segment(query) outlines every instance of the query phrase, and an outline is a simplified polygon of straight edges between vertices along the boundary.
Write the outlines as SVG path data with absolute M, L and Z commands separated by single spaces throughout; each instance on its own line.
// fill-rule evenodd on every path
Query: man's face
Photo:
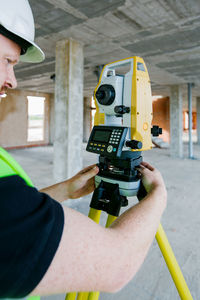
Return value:
M 16 43 L 7 38 L 0 34 L 0 97 L 4 94 L 8 88 L 15 88 L 17 87 L 17 83 L 14 72 L 14 66 L 18 63 L 20 55 L 21 49 Z

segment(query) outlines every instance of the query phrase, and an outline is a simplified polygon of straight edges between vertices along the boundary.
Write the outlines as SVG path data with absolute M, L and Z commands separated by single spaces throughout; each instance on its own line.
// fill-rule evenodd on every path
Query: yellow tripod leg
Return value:
M 88 300 L 98 300 L 100 292 L 90 292 L 88 298 Z
M 156 239 L 157 241 L 164 258 L 170 273 L 177 289 L 181 299 L 184 300 L 193 300 L 192 296 L 187 285 L 180 268 L 176 260 L 175 256 L 171 247 L 169 243 L 166 235 L 161 224 L 160 224 L 158 228 L 158 230 L 156 234 Z
M 98 300 L 100 292 L 90 292 L 89 295 L 88 300 Z M 105 227 L 108 228 L 117 217 L 112 215 L 108 215 L 108 216 L 107 220 L 106 225 Z
M 117 217 L 109 214 L 107 219 L 106 228 L 107 228 L 114 222 Z
M 92 208 L 91 207 L 89 212 L 88 217 L 94 221 L 98 224 L 99 224 L 101 214 L 101 210 L 97 210 Z
M 89 292 L 79 292 L 77 296 L 77 300 L 88 300 L 88 298 Z
M 72 293 L 68 293 L 65 298 L 65 300 L 75 300 L 76 298 L 76 292 L 70 292 Z

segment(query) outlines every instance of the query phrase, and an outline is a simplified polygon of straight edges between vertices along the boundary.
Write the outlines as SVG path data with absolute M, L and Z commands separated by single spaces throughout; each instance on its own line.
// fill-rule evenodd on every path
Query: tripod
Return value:
M 100 221 L 101 212 L 104 211 L 108 214 L 106 225 L 105 227 L 109 227 L 112 223 L 118 216 L 120 212 L 121 207 L 128 205 L 128 201 L 126 197 L 121 193 L 120 188 L 118 183 L 114 183 L 106 182 L 102 179 L 99 185 L 94 191 L 90 205 L 89 217 L 97 223 Z M 191 300 L 193 299 L 174 254 L 172 249 L 169 243 L 166 235 L 161 224 L 160 223 L 155 237 L 166 263 L 180 297 L 183 300 Z M 99 300 L 99 292 L 80 292 L 78 293 L 71 293 L 67 294 L 65 300 Z M 140 186 L 137 193 L 137 197 L 139 201 L 145 197 L 146 193 L 144 187 L 140 181 Z M 134 157 L 134 160 L 138 161 L 139 157 Z M 104 164 L 103 170 L 107 169 Z M 129 161 L 133 159 L 129 157 Z M 134 179 L 137 181 L 137 178 Z M 99 169 L 102 170 L 102 168 Z

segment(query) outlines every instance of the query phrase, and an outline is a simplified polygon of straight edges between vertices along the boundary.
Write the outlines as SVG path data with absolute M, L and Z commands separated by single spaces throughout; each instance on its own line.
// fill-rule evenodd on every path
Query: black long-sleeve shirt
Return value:
M 22 178 L 17 175 L 0 178 L 0 298 L 21 298 L 26 296 L 36 287 L 43 277 L 49 267 L 59 245 L 62 234 L 64 222 L 64 215 L 62 206 L 56 201 L 49 197 L 47 194 L 41 193 L 35 188 L 28 186 Z

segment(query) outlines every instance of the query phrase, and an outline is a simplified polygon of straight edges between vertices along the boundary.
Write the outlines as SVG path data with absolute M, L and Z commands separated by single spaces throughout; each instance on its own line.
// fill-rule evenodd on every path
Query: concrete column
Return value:
M 63 40 L 56 43 L 56 71 L 55 94 L 55 118 L 54 151 L 54 177 L 57 182 L 63 180 L 72 176 L 82 168 L 82 152 L 83 130 L 83 46 L 78 42 L 71 39 L 67 40 Z
M 197 117 L 197 142 L 200 146 L 200 97 L 197 97 L 196 105 Z
M 171 86 L 170 109 L 170 155 L 173 157 L 178 157 L 182 158 L 183 156 L 183 147 L 182 134 L 183 130 L 182 119 L 182 102 L 181 87 L 179 86 L 174 86 Z
M 91 113 L 90 102 L 91 101 L 90 97 L 84 97 L 84 108 L 83 125 L 83 141 L 86 142 L 88 141 L 90 135 L 90 131 L 91 115 L 90 117 Z
M 49 129 L 50 127 L 49 134 L 49 143 L 52 145 L 54 142 L 54 138 L 55 122 L 55 98 L 54 94 L 50 94 L 50 122 Z
M 189 150 L 189 157 L 190 159 L 194 159 L 193 152 L 193 148 L 192 133 L 193 123 L 192 106 L 192 88 L 194 85 L 193 83 L 189 83 L 187 84 L 188 88 L 188 101 L 189 117 L 189 144 L 188 142 Z

